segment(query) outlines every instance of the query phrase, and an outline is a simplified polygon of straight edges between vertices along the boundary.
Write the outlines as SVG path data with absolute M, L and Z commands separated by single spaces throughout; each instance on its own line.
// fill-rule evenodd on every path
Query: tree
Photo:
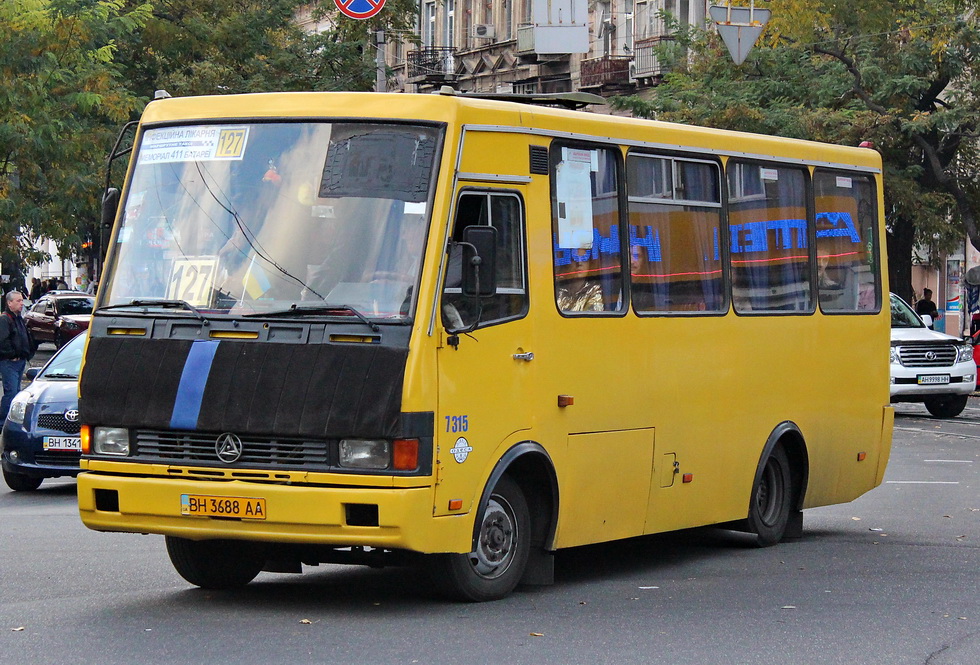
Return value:
M 410 25 L 416 10 L 411 0 L 390 0 L 377 18 L 370 21 L 357 21 L 345 18 L 337 10 L 333 2 L 310 2 L 306 0 L 213 0 L 205 3 L 198 0 L 152 0 L 153 13 L 144 30 L 122 45 L 122 58 L 133 90 L 150 97 L 155 89 L 163 88 L 173 95 L 222 94 L 285 90 L 372 90 L 376 78 L 372 30 Z M 319 32 L 305 33 L 295 19 L 299 9 L 308 9 L 323 29 Z
M 139 100 L 121 86 L 115 58 L 115 39 L 138 29 L 147 16 L 146 6 L 138 5 L 124 12 L 122 0 L 5 0 L 0 7 L 0 103 L 0 247 L 5 255 L 32 263 L 47 259 L 37 248 L 38 238 L 53 238 L 64 255 L 77 248 L 86 230 L 95 228 L 105 150 L 117 126 L 141 106 Z
M 977 128 L 980 120 L 980 82 L 976 76 L 980 53 L 980 28 L 972 0 L 905 0 L 889 3 L 858 0 L 845 4 L 831 0 L 771 0 L 772 20 L 742 67 L 735 66 L 716 33 L 697 30 L 682 31 L 673 45 L 664 46 L 662 56 L 672 63 L 672 72 L 643 98 L 633 97 L 614 102 L 642 116 L 853 145 L 869 139 L 880 152 L 884 162 L 887 238 L 892 289 L 906 297 L 911 296 L 912 251 L 918 245 L 943 250 L 962 242 L 965 233 L 980 250 Z

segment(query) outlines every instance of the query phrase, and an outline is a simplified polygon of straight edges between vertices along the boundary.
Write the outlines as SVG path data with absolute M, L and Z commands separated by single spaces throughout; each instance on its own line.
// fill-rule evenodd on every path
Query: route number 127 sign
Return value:
M 353 19 L 367 19 L 376 15 L 384 6 L 386 0 L 334 0 L 336 7 L 346 16 Z

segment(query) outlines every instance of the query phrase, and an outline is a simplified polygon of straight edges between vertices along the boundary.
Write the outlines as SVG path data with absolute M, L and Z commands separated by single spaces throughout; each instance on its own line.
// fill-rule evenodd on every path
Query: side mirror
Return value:
M 930 315 L 922 314 L 924 315 L 920 315 L 920 317 L 926 326 L 931 328 L 933 325 L 933 319 Z
M 462 282 L 462 292 L 465 297 L 488 297 L 496 294 L 496 261 L 497 229 L 487 225 L 468 226 L 464 229 L 462 245 L 463 251 Z
M 120 190 L 114 187 L 108 187 L 105 192 L 102 199 L 101 222 L 103 227 L 108 228 L 114 223 L 120 199 Z
M 25 379 L 33 381 L 40 372 L 41 368 L 35 367 L 31 367 L 26 371 L 25 375 Z

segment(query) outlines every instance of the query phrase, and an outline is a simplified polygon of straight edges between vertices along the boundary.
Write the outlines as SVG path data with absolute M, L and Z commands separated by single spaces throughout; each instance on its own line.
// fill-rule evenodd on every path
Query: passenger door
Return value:
M 531 428 L 529 397 L 534 348 L 528 308 L 524 203 L 519 191 L 465 188 L 458 193 L 452 235 L 444 281 L 442 304 L 443 343 L 438 355 L 439 395 L 436 425 L 438 486 L 436 490 L 435 515 L 467 513 L 479 498 L 482 487 L 475 487 L 508 446 L 520 439 L 520 431 Z M 465 227 L 486 224 L 496 229 L 496 290 L 494 295 L 479 299 L 463 296 L 461 288 L 463 249 L 460 243 Z M 459 331 L 474 322 L 477 326 L 470 332 Z M 450 509 L 451 501 L 463 503 L 458 509 Z

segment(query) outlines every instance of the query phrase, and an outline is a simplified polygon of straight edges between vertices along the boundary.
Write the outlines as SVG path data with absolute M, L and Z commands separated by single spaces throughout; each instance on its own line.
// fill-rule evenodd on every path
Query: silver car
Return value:
M 890 294 L 891 318 L 890 386 L 891 402 L 922 402 L 932 416 L 939 418 L 953 418 L 964 410 L 969 396 L 976 388 L 976 366 L 973 359 L 973 347 L 969 341 L 934 331 L 897 295 Z

